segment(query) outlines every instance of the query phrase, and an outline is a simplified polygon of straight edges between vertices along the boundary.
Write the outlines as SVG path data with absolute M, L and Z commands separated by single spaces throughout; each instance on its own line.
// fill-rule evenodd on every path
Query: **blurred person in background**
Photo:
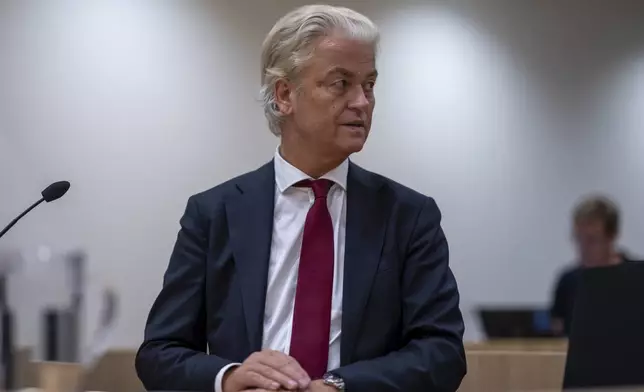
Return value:
M 375 101 L 377 28 L 367 17 L 346 8 L 319 5 L 301 7 L 280 19 L 264 41 L 262 55 L 262 95 L 270 130 L 281 139 L 272 161 L 253 171 L 189 198 L 161 291 L 149 314 L 143 343 L 136 357 L 136 368 L 145 387 L 151 390 L 188 390 L 233 392 L 275 390 L 377 392 L 456 392 L 467 369 L 462 339 L 464 330 L 457 285 L 449 266 L 448 246 L 441 225 L 441 214 L 433 199 L 353 164 L 348 157 L 362 149 L 369 133 Z
M 573 239 L 575 243 L 578 255 L 575 265 L 567 268 L 560 274 L 555 287 L 551 309 L 552 330 L 557 335 L 568 335 L 570 329 L 577 287 L 579 282 L 580 273 L 583 268 L 592 268 L 610 266 L 630 261 L 626 254 L 618 250 L 617 244 L 620 228 L 620 213 L 616 204 L 608 198 L 603 196 L 590 196 L 581 201 L 573 210 Z

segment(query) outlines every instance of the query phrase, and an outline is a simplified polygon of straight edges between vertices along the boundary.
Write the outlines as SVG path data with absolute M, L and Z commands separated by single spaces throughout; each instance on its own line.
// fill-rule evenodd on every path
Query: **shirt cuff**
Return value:
M 232 363 L 230 364 L 225 366 L 218 372 L 215 380 L 214 391 L 217 392 L 223 392 L 223 387 L 222 383 L 223 381 L 223 377 L 227 370 L 233 367 L 236 367 L 242 365 L 239 363 Z

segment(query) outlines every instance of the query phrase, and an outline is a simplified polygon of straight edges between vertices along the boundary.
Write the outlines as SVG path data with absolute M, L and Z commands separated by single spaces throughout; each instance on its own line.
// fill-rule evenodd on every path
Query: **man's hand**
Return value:
M 311 382 L 308 388 L 300 390 L 302 392 L 339 392 L 336 388 L 326 385 L 320 380 L 315 381 Z M 241 392 L 288 392 L 288 390 L 280 389 L 276 390 L 258 389 L 249 389 Z
M 305 391 L 306 392 L 337 392 L 339 391 L 335 388 L 331 386 L 324 384 L 322 380 L 316 380 L 312 382 L 311 382 L 309 386 Z
M 297 390 L 306 390 L 310 385 L 311 381 L 308 375 L 294 358 L 280 352 L 271 350 L 262 351 L 254 353 L 245 360 L 240 366 L 229 369 L 223 377 L 222 384 L 224 392 L 237 392 L 256 389 L 269 391 L 286 390 L 290 391 Z

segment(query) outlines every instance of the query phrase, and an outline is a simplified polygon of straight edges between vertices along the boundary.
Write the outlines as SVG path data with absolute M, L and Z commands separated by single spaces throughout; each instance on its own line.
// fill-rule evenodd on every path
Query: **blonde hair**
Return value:
M 312 44 L 320 37 L 328 36 L 337 32 L 349 38 L 371 43 L 376 51 L 379 40 L 379 31 L 375 24 L 367 17 L 357 12 L 347 8 L 327 5 L 308 5 L 296 9 L 283 16 L 274 26 L 266 37 L 262 45 L 261 66 L 261 98 L 265 115 L 271 132 L 277 136 L 281 134 L 281 114 L 275 102 L 275 86 L 278 80 L 285 78 L 294 80 L 303 65 L 312 57 Z

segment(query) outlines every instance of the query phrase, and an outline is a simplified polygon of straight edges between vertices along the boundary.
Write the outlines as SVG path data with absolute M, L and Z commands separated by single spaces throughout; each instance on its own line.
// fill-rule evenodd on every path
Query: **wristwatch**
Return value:
M 344 380 L 340 377 L 332 373 L 327 372 L 329 373 L 324 374 L 322 380 L 325 385 L 331 386 L 337 389 L 338 391 L 343 392 L 345 391 L 345 384 Z

